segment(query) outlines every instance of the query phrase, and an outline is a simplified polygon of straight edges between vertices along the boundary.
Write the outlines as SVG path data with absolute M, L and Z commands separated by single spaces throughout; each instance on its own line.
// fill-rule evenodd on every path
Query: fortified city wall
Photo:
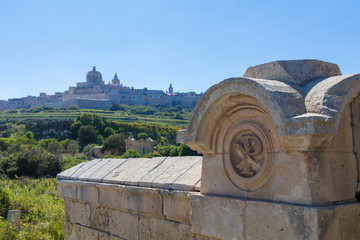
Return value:
M 30 96 L 17 99 L 10 99 L 7 101 L 0 101 L 0 110 L 24 108 L 29 108 L 40 105 L 57 108 L 63 108 L 72 105 L 77 105 L 81 108 L 98 109 L 108 109 L 113 104 L 145 105 L 156 106 L 160 105 L 169 107 L 179 105 L 188 108 L 192 108 L 195 106 L 201 95 L 194 92 L 184 93 L 174 93 L 172 86 L 170 83 L 169 91 L 165 93 L 161 90 L 151 90 L 146 88 L 142 89 L 136 89 L 125 86 L 123 86 L 118 78 L 116 73 L 111 83 L 105 84 L 103 80 L 100 72 L 98 72 L 94 65 L 93 70 L 87 73 L 86 82 L 77 83 L 77 87 L 69 87 L 69 90 L 62 92 L 58 92 L 54 95 L 48 95 L 45 93 L 40 93 L 40 96 L 36 97 Z
M 359 239 L 360 231 L 360 74 L 342 75 L 338 65 L 315 60 L 273 61 L 249 68 L 243 77 L 227 79 L 209 88 L 195 107 L 186 130 L 178 131 L 178 141 L 203 154 L 203 157 L 175 157 L 144 159 L 99 159 L 78 165 L 57 175 L 59 194 L 64 200 L 66 210 L 65 239 L 257 239 L 346 240 Z

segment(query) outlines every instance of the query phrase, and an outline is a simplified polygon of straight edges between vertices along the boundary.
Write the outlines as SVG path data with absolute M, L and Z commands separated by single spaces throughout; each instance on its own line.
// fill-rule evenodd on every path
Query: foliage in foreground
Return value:
M 63 202 L 57 195 L 57 185 L 55 179 L 37 179 L 19 178 L 14 180 L 4 179 L 0 179 L 0 240 L 25 240 L 52 239 L 56 240 L 64 239 L 63 225 L 65 220 L 65 214 Z M 17 209 L 22 211 L 21 218 L 21 231 L 18 233 L 12 230 L 7 230 L 7 221 L 6 217 L 8 209 Z

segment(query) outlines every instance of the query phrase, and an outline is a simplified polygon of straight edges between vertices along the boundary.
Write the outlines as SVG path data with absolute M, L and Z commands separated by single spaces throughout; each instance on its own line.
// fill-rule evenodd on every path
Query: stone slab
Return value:
M 153 180 L 151 186 L 153 187 L 170 189 L 174 188 L 173 184 L 176 180 L 182 176 L 199 161 L 201 157 L 179 157 L 175 163 L 168 168 L 168 169 L 158 176 Z M 195 179 L 191 184 L 189 189 L 187 185 L 183 184 L 183 185 L 179 184 L 177 189 L 182 190 L 189 190 L 193 189 L 194 183 L 195 185 L 198 180 L 199 179 Z
M 95 173 L 99 171 L 106 165 L 108 164 L 109 160 L 107 159 L 101 159 L 89 169 L 80 175 L 79 175 L 77 180 L 81 181 L 85 181 L 89 179 L 90 180 Z
M 88 171 L 92 171 L 90 169 L 94 166 L 100 161 L 103 159 L 95 159 L 93 160 L 92 160 L 88 162 L 85 163 L 87 164 L 82 165 L 82 167 L 75 172 L 75 173 L 71 175 L 70 179 L 77 180 L 79 176 L 80 176 L 84 173 Z
M 139 180 L 146 176 L 153 171 L 156 171 L 157 167 L 159 166 L 165 161 L 166 157 L 158 157 L 156 158 L 148 159 L 144 159 L 144 165 L 136 170 L 130 175 L 126 178 L 124 180 L 124 184 L 129 185 L 139 185 Z
M 155 179 L 166 171 L 170 171 L 168 170 L 178 161 L 180 157 L 167 157 L 159 166 L 152 171 L 148 173 L 148 174 L 144 176 L 138 181 L 140 186 L 150 187 L 154 187 L 152 183 Z
M 129 177 L 136 171 L 144 166 L 148 160 L 147 158 L 136 158 L 132 159 L 129 159 L 125 162 L 112 171 L 112 173 L 107 176 L 103 178 L 102 182 L 110 183 L 125 184 L 125 180 Z
M 71 179 L 71 177 L 74 173 L 80 169 L 86 164 L 88 163 L 86 162 L 82 162 L 84 163 L 81 163 L 73 167 L 62 172 L 58 174 L 57 175 L 57 179 Z
M 195 164 L 192 166 L 186 171 L 176 179 L 172 182 L 172 188 L 176 189 L 189 190 L 195 190 L 196 186 L 199 182 L 201 178 L 202 162 L 202 157 L 199 157 L 194 159 Z M 191 185 L 191 188 L 187 188 L 190 187 Z
M 102 182 L 100 181 L 104 180 L 102 179 L 109 175 L 116 169 L 128 160 L 126 159 L 109 159 L 108 162 L 86 179 L 86 181 Z

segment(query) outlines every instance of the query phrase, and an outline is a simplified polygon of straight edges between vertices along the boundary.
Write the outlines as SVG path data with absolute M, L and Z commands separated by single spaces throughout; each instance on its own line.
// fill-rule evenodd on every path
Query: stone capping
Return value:
M 304 85 L 308 82 L 312 80 L 337 76 L 341 75 L 341 72 L 337 64 L 316 60 L 308 59 L 303 60 L 296 60 L 276 61 L 263 64 L 251 67 L 246 70 L 244 77 L 250 78 L 269 79 L 283 81 L 294 84 L 299 85 Z
M 102 183 L 152 188 L 187 191 L 199 191 L 200 185 L 202 161 L 202 157 L 198 156 L 189 156 L 187 157 L 161 157 L 149 159 L 150 158 L 111 159 L 95 159 L 88 162 L 82 163 L 67 170 L 57 175 L 57 182 L 71 181 L 69 182 L 79 181 L 91 183 Z
M 340 121 L 345 105 L 358 95 L 360 91 L 360 74 L 351 74 L 313 80 L 302 86 L 292 84 L 275 80 L 260 79 L 252 78 L 233 78 L 227 79 L 209 88 L 201 98 L 192 113 L 186 130 L 179 130 L 177 141 L 182 143 L 186 143 L 194 149 L 200 150 L 204 147 L 200 142 L 199 127 L 204 116 L 216 108 L 220 111 L 228 106 L 237 104 L 229 100 L 233 96 L 250 96 L 257 100 L 269 114 L 274 122 L 279 136 L 299 135 L 310 134 L 330 134 L 335 135 L 338 130 Z M 203 152 L 207 152 L 209 147 L 208 145 Z M 239 101 L 238 105 L 247 103 Z M 230 114 L 223 111 L 223 114 Z M 214 119 L 215 122 L 220 119 Z

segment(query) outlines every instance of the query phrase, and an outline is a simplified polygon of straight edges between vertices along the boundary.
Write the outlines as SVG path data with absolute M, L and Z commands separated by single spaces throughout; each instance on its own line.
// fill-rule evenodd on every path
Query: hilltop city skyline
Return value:
M 115 72 L 127 85 L 138 89 L 145 87 L 166 90 L 170 82 L 180 92 L 204 92 L 211 86 L 229 77 L 242 77 L 248 67 L 278 60 L 315 59 L 338 64 L 343 74 L 356 73 L 360 71 L 360 48 L 359 44 L 360 30 L 357 11 L 360 7 L 360 1 L 353 0 L 339 1 L 314 1 L 306 0 L 297 2 L 281 0 L 269 1 L 239 1 L 235 0 L 217 1 L 183 1 L 163 0 L 105 1 L 91 0 L 68 1 L 20 0 L 18 1 L 3 1 L 0 10 L 0 27 L 2 35 L 0 39 L 0 99 L 19 98 L 29 95 L 37 96 L 40 91 L 53 95 L 57 91 L 64 91 L 76 82 L 84 81 L 84 75 L 94 64 L 103 74 L 103 78 L 107 81 L 112 79 Z

